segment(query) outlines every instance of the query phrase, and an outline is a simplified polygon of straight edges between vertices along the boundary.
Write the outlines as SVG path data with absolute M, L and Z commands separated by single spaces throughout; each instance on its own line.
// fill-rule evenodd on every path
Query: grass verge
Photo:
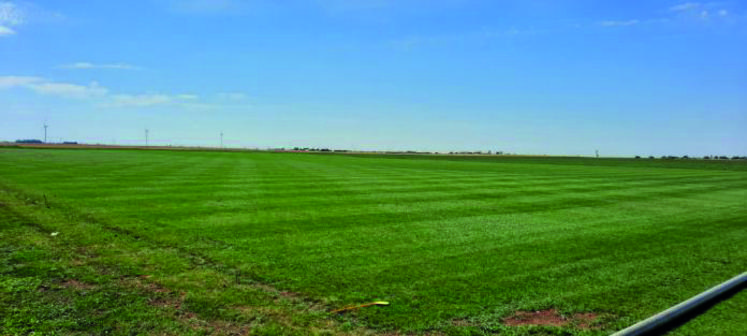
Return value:
M 88 335 L 92 334 L 131 335 L 290 335 L 367 334 L 365 330 L 348 330 L 330 318 L 325 308 L 315 303 L 233 275 L 194 255 L 187 255 L 177 249 L 154 245 L 117 230 L 110 230 L 65 211 L 47 207 L 43 201 L 0 188 L 0 335 Z

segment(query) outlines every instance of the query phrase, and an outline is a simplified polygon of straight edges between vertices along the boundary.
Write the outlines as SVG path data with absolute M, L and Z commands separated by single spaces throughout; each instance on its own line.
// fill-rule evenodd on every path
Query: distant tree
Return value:
M 653 156 L 649 156 L 649 159 L 655 159 L 655 157 Z
M 635 159 L 641 159 L 641 156 L 635 156 Z
M 686 155 L 681 158 L 685 159 L 689 159 L 689 157 L 690 156 Z

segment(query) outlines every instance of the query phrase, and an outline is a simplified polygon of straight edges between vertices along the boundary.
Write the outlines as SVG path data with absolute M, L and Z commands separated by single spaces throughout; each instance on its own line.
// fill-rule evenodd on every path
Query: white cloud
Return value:
M 713 18 L 724 18 L 729 15 L 729 11 L 723 7 L 729 4 L 728 3 L 714 2 L 700 3 L 690 2 L 671 7 L 670 6 L 670 11 L 675 12 L 680 18 L 687 19 L 696 19 L 707 20 Z
M 142 68 L 132 65 L 124 63 L 104 64 L 97 64 L 86 62 L 76 62 L 78 63 L 69 64 L 60 66 L 60 68 L 69 69 L 105 69 L 128 70 L 141 70 Z
M 53 82 L 40 77 L 24 76 L 0 76 L 0 89 L 23 88 L 28 89 L 40 94 L 56 96 L 64 98 L 79 99 L 102 97 L 108 95 L 108 89 L 101 86 L 96 82 L 93 82 L 88 85 L 81 85 L 69 83 Z
M 0 24 L 4 25 L 13 26 L 23 24 L 25 20 L 24 15 L 20 9 L 12 2 L 6 2 L 0 2 Z
M 664 24 L 700 24 L 705 22 L 709 22 L 713 23 L 718 21 L 723 22 L 728 22 L 729 11 L 723 6 L 728 6 L 728 3 L 718 2 L 686 2 L 675 6 L 669 7 L 669 13 L 664 17 L 653 19 L 618 21 L 611 20 L 598 22 L 599 25 L 605 27 L 619 27 L 639 25 L 653 26 Z
M 670 11 L 677 12 L 682 12 L 694 10 L 700 8 L 702 5 L 700 3 L 690 2 L 686 2 L 688 3 L 684 3 L 670 7 Z
M 28 1 L 7 1 L 0 0 L 0 37 L 5 36 L 13 35 L 17 33 L 18 27 L 29 24 L 36 23 L 43 23 L 56 22 L 65 18 L 62 14 L 48 11 L 37 5 Z
M 640 21 L 638 20 L 615 21 L 614 21 L 609 20 L 611 21 L 603 21 L 599 24 L 605 27 L 612 27 L 631 26 L 636 25 L 640 23 Z
M 112 100 L 111 105 L 115 107 L 146 107 L 151 106 L 168 104 L 173 102 L 173 98 L 167 95 L 161 94 L 143 94 L 137 95 L 121 94 L 111 96 Z
M 45 78 L 29 76 L 0 76 L 0 90 L 18 88 L 26 89 L 38 94 L 54 96 L 67 99 L 90 100 L 102 107 L 109 108 L 145 107 L 160 106 L 171 106 L 189 109 L 199 109 L 218 108 L 226 105 L 201 103 L 198 95 L 189 93 L 173 94 L 150 93 L 146 94 L 114 94 L 96 82 L 92 82 L 88 85 L 81 85 L 77 84 L 51 81 Z M 225 97 L 236 100 L 243 99 L 244 95 L 239 93 L 232 93 Z
M 110 107 L 148 107 L 164 105 L 176 105 L 185 106 L 191 102 L 199 100 L 199 96 L 191 94 L 180 94 L 176 95 L 158 94 L 138 94 L 134 95 L 128 94 L 118 94 L 113 96 L 112 94 L 110 102 L 105 106 Z
M 4 36 L 13 35 L 17 33 L 12 29 L 8 27 L 0 25 L 0 36 Z
M 12 35 L 16 34 L 16 31 L 12 27 L 21 25 L 25 22 L 24 15 L 13 2 L 0 2 L 0 37 Z
M 0 89 L 8 89 L 16 87 L 22 87 L 27 86 L 31 84 L 40 82 L 44 79 L 38 77 L 24 76 L 0 76 Z
M 38 93 L 42 94 L 58 96 L 63 98 L 82 99 L 101 97 L 107 95 L 108 89 L 100 86 L 97 82 L 93 82 L 87 86 L 67 83 L 45 82 L 40 83 L 33 83 L 26 85 L 29 88 Z

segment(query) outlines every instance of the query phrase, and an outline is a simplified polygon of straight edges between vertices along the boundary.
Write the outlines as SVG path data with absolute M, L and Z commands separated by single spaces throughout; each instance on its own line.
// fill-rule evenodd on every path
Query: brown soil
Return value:
M 92 285 L 86 284 L 77 280 L 73 279 L 71 279 L 59 284 L 64 288 L 71 288 L 79 290 L 82 290 L 91 289 L 95 287 Z
M 575 320 L 578 321 L 578 327 L 582 329 L 592 329 L 592 327 L 595 321 L 599 316 L 598 314 L 594 313 L 582 313 L 580 314 L 575 314 L 574 317 Z
M 455 319 L 457 320 L 453 320 L 452 323 L 454 326 L 461 327 L 466 327 L 473 326 L 472 322 L 471 324 L 467 319 Z
M 514 315 L 503 320 L 504 324 L 510 326 L 525 326 L 529 325 L 544 326 L 552 326 L 559 327 L 566 326 L 576 321 L 578 327 L 584 329 L 588 329 L 593 322 L 597 319 L 598 314 L 592 313 L 578 313 L 569 318 L 561 315 L 559 313 L 556 309 L 546 309 L 548 310 L 536 311 L 517 311 Z

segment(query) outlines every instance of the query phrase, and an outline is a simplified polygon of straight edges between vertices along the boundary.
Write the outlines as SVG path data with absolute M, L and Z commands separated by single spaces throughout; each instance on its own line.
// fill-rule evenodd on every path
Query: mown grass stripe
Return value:
M 565 312 L 594 311 L 609 314 L 602 330 L 583 333 L 600 335 L 667 306 L 678 299 L 747 266 L 744 243 L 747 239 L 747 173 L 740 165 L 711 162 L 512 158 L 393 158 L 328 155 L 199 152 L 0 150 L 0 181 L 33 194 L 49 194 L 51 201 L 149 241 L 197 253 L 229 267 L 242 269 L 249 278 L 338 305 L 384 299 L 394 303 L 385 309 L 361 310 L 348 322 L 408 332 L 454 332 L 451 318 L 469 318 L 479 324 L 478 333 L 518 333 L 501 326 L 501 319 L 517 310 L 555 307 Z M 668 288 L 668 295 L 649 287 Z

